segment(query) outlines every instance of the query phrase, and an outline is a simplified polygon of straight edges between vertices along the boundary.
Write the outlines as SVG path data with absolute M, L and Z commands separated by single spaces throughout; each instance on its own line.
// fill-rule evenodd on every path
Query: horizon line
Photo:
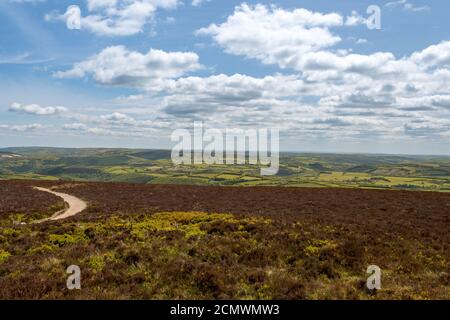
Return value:
M 387 153 L 353 152 L 345 152 L 323 151 L 300 151 L 284 150 L 280 150 L 280 153 L 308 154 L 331 155 L 357 155 L 380 156 L 419 156 L 450 157 L 450 154 L 432 154 L 426 153 L 422 154 L 412 153 Z M 0 151 L 10 149 L 56 149 L 79 150 L 85 149 L 92 150 L 96 149 L 111 150 L 136 150 L 159 151 L 171 151 L 171 149 L 161 148 L 144 148 L 110 147 L 79 147 L 39 146 L 13 146 L 11 147 L 0 147 Z M 248 150 L 244 151 L 248 153 Z

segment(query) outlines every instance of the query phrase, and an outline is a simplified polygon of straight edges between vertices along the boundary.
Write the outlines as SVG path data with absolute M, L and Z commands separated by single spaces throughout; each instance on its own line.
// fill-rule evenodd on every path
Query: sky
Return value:
M 0 0 L 0 147 L 23 146 L 159 148 L 172 148 L 171 134 L 175 129 L 193 128 L 195 122 L 203 122 L 206 128 L 253 129 L 276 128 L 280 129 L 280 148 L 285 151 L 416 154 L 450 154 L 450 2 L 438 0 L 400 0 L 396 1 L 336 0 L 232 1 L 198 0 Z M 367 11 L 370 5 L 380 9 L 380 28 L 374 28 L 374 11 Z

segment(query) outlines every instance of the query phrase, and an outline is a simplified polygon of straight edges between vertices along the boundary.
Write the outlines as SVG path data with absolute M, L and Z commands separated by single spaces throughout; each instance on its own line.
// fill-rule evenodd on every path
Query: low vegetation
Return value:
M 51 194 L 41 192 L 30 187 L 26 187 L 22 184 L 14 183 L 0 183 L 0 225 L 6 225 L 12 223 L 18 224 L 23 223 L 27 223 L 50 217 L 54 213 L 63 209 L 64 209 L 64 202 L 59 198 Z
M 449 299 L 449 221 L 450 195 L 443 193 L 421 193 L 363 190 L 288 188 L 239 188 L 91 183 L 39 182 L 46 186 L 55 185 L 61 191 L 73 194 L 87 201 L 90 206 L 85 212 L 68 220 L 41 224 L 14 225 L 3 219 L 0 229 L 0 298 L 7 299 L 262 299 Z M 372 293 L 365 288 L 367 266 L 379 265 L 383 271 L 382 290 Z M 66 290 L 66 267 L 74 264 L 80 266 L 82 273 L 82 290 Z M 5 190 L 28 189 L 37 181 L 0 182 Z M 55 205 L 50 197 L 47 206 Z

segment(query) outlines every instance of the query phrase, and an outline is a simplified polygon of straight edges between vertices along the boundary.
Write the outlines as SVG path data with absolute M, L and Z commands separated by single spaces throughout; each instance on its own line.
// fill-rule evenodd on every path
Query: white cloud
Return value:
M 121 96 L 115 99 L 119 102 L 126 102 L 124 103 L 130 102 L 134 102 L 139 101 L 143 99 L 144 99 L 144 95 L 140 94 L 135 95 Z
M 448 66 L 450 62 L 450 42 L 444 42 L 440 44 L 415 53 L 408 57 L 397 58 L 390 52 L 375 52 L 371 54 L 362 54 L 354 53 L 350 50 L 337 50 L 333 48 L 341 39 L 332 33 L 329 28 L 342 25 L 342 17 L 335 14 L 326 15 L 322 14 L 296 10 L 288 11 L 276 8 L 270 8 L 261 5 L 255 6 L 242 5 L 236 8 L 234 13 L 222 24 L 214 24 L 197 32 L 211 36 L 228 53 L 256 59 L 266 64 L 273 64 L 283 68 L 287 68 L 300 72 L 303 80 L 314 83 L 321 82 L 327 82 L 329 87 L 324 89 L 328 91 L 335 85 L 341 93 L 358 86 L 364 87 L 383 87 L 382 83 L 392 80 L 402 81 L 405 87 L 411 84 L 431 90 L 441 89 L 448 79 Z M 330 37 L 321 38 L 316 35 L 318 31 L 314 28 L 310 29 L 304 26 L 311 25 L 319 26 L 320 32 L 325 32 Z M 357 24 L 358 13 L 352 12 L 353 20 L 347 19 L 347 23 L 351 25 Z M 314 38 L 314 44 L 299 40 L 309 36 Z M 327 39 L 336 39 L 336 41 L 327 41 Z M 366 42 L 362 39 L 359 44 Z
M 109 131 L 148 136 L 162 129 L 157 124 L 170 128 L 177 126 L 188 126 L 193 120 L 201 120 L 215 127 L 234 126 L 254 127 L 282 125 L 284 131 L 312 138 L 332 138 L 336 135 L 350 139 L 365 139 L 371 136 L 383 137 L 387 139 L 416 136 L 419 128 L 410 124 L 419 121 L 428 124 L 419 129 L 440 136 L 445 132 L 444 126 L 433 125 L 443 118 L 450 117 L 450 97 L 437 92 L 446 92 L 450 82 L 450 72 L 442 62 L 447 60 L 433 53 L 436 49 L 427 48 L 410 56 L 399 59 L 389 52 L 364 55 L 340 51 L 336 52 L 322 51 L 307 53 L 297 66 L 302 68 L 302 72 L 295 75 L 277 75 L 258 78 L 240 74 L 230 75 L 223 74 L 204 77 L 156 78 L 151 81 L 129 81 L 119 83 L 124 86 L 134 85 L 141 93 L 117 100 L 124 108 L 120 111 L 88 120 L 98 129 L 87 132 L 101 134 Z M 433 61 L 433 69 L 426 68 L 423 61 Z M 140 118 L 129 116 L 129 112 L 137 112 Z M 154 121 L 143 120 L 144 115 L 151 116 Z M 109 84 L 95 77 L 101 84 Z M 105 61 L 105 65 L 116 65 Z M 114 82 L 108 85 L 118 85 Z
M 368 42 L 368 40 L 363 38 L 361 38 L 357 40 L 356 43 L 357 44 L 361 45 L 362 44 L 367 44 Z
M 406 1 L 408 0 L 397 0 L 399 1 L 394 1 L 388 2 L 384 5 L 387 7 L 393 7 L 403 5 L 408 2 Z
M 259 60 L 267 64 L 277 64 L 281 67 L 285 68 L 296 64 L 299 57 L 305 53 L 320 50 L 332 46 L 341 41 L 340 37 L 331 33 L 329 28 L 343 25 L 343 17 L 336 13 L 324 14 L 310 11 L 305 9 L 297 9 L 289 11 L 274 7 L 269 8 L 263 5 L 252 5 L 243 4 L 235 8 L 235 12 L 221 25 L 213 24 L 197 31 L 197 35 L 209 35 L 230 54 L 241 55 Z
M 146 25 L 150 24 L 153 20 L 155 12 L 159 9 L 171 9 L 176 8 L 178 4 L 178 0 L 87 0 L 88 15 L 82 16 L 81 8 L 77 5 L 70 5 L 65 14 L 52 13 L 46 16 L 47 21 L 65 21 L 69 29 L 76 29 L 87 30 L 96 34 L 106 36 L 128 36 L 143 32 Z
M 104 115 L 100 117 L 101 121 L 112 125 L 132 125 L 136 123 L 135 119 L 125 114 L 117 112 L 115 112 L 109 115 Z
M 439 44 L 431 46 L 421 51 L 413 53 L 410 59 L 419 65 L 420 65 L 426 68 L 443 67 L 450 67 L 450 41 L 444 41 Z
M 423 11 L 427 11 L 432 9 L 428 6 L 414 6 L 414 5 L 410 3 L 406 3 L 404 6 L 405 9 L 411 11 L 416 12 Z
M 63 129 L 65 130 L 72 131 L 84 131 L 88 129 L 88 128 L 85 124 L 81 123 L 70 123 L 72 124 L 67 124 L 63 125 Z
M 266 64 L 273 64 L 283 68 L 288 68 L 301 72 L 306 72 L 306 77 L 310 80 L 319 80 L 344 77 L 343 73 L 359 74 L 368 77 L 391 75 L 408 72 L 414 72 L 418 67 L 415 62 L 420 58 L 410 59 L 397 59 L 391 52 L 377 52 L 367 55 L 352 53 L 348 50 L 333 50 L 334 46 L 342 40 L 339 36 L 331 32 L 330 28 L 344 26 L 343 17 L 335 13 L 325 14 L 312 12 L 304 9 L 297 9 L 289 11 L 279 8 L 260 5 L 252 6 L 244 4 L 235 8 L 234 13 L 222 24 L 213 24 L 197 31 L 197 35 L 209 35 L 228 53 L 258 60 Z M 430 56 L 439 54 L 438 59 L 443 60 L 447 59 L 446 46 L 442 45 L 438 48 L 431 47 L 424 54 Z M 347 17 L 345 25 L 351 26 L 365 23 L 364 19 L 357 12 L 353 11 L 351 16 Z
M 314 139 L 350 139 L 358 141 L 370 138 L 401 139 L 417 138 L 425 132 L 438 137 L 448 134 L 447 122 L 440 120 L 450 118 L 450 98 L 447 93 L 450 82 L 449 42 L 443 42 L 403 57 L 396 57 L 392 52 L 374 52 L 370 54 L 359 54 L 350 49 L 335 49 L 341 40 L 331 29 L 360 23 L 357 13 L 352 13 L 356 20 L 346 19 L 337 13 L 323 14 L 301 9 L 291 11 L 259 5 L 253 6 L 242 4 L 223 24 L 214 24 L 198 31 L 198 35 L 209 35 L 228 53 L 253 59 L 285 69 L 286 75 L 277 74 L 258 78 L 240 74 L 228 75 L 222 74 L 203 77 L 185 75 L 200 68 L 196 53 L 169 53 L 152 49 L 147 53 L 133 52 L 122 46 L 108 48 L 93 57 L 75 65 L 71 70 L 56 73 L 60 77 L 83 77 L 91 75 L 101 85 L 135 87 L 137 93 L 114 101 L 122 108 L 110 114 L 78 121 L 87 123 L 76 128 L 87 133 L 145 136 L 154 135 L 156 131 L 181 126 L 190 126 L 193 120 L 201 120 L 215 127 L 243 127 L 280 126 L 291 135 Z
M 141 86 L 149 81 L 157 79 L 176 78 L 192 71 L 198 70 L 200 67 L 198 54 L 190 52 L 168 52 L 152 49 L 144 54 L 129 50 L 122 46 L 115 46 L 113 47 L 108 47 L 98 54 L 85 61 L 76 64 L 72 69 L 55 73 L 55 76 L 61 78 L 80 78 L 92 74 L 95 80 L 101 84 L 110 85 L 118 85 Z
M 413 4 L 407 0 L 397 0 L 399 1 L 394 1 L 388 2 L 384 5 L 387 7 L 392 7 L 390 8 L 397 7 L 401 7 L 406 10 L 416 12 L 423 11 L 427 11 L 432 9 L 428 6 L 417 6 Z
M 192 0 L 191 5 L 197 7 L 198 7 L 205 3 L 205 2 L 209 2 L 212 0 Z
M 117 6 L 118 0 L 87 0 L 87 3 L 89 11 L 91 11 L 99 9 L 109 8 L 113 8 Z
M 19 132 L 32 131 L 44 128 L 44 126 L 40 124 L 35 124 L 19 125 L 1 124 L 0 125 L 0 129 L 5 129 Z
M 30 114 L 42 116 L 53 115 L 55 115 L 67 112 L 69 110 L 66 108 L 61 106 L 49 107 L 43 107 L 37 104 L 35 104 L 23 105 L 15 102 L 10 106 L 9 111 L 12 112 L 17 112 Z
M 28 65 L 35 64 L 41 64 L 47 62 L 48 62 L 52 59 L 45 59 L 37 57 L 36 58 L 33 54 L 26 52 L 25 53 L 14 55 L 16 56 L 2 57 L 0 55 L 0 65 L 2 64 L 23 65 L 30 64 Z
M 345 23 L 346 26 L 355 26 L 360 25 L 367 24 L 367 19 L 363 17 L 356 11 L 352 11 L 352 14 L 349 16 L 347 16 Z

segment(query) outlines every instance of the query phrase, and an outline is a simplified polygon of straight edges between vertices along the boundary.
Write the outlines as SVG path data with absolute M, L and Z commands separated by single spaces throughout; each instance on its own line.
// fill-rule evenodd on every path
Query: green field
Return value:
M 450 192 L 450 157 L 440 156 L 406 156 L 384 155 L 282 153 L 280 160 L 280 170 L 277 176 L 260 176 L 260 167 L 249 165 L 212 165 L 178 166 L 172 165 L 169 150 L 96 149 L 21 148 L 20 148 L 0 149 L 0 179 L 23 179 L 85 181 L 102 181 L 159 184 L 186 184 L 209 185 L 254 186 L 332 187 L 418 190 Z

